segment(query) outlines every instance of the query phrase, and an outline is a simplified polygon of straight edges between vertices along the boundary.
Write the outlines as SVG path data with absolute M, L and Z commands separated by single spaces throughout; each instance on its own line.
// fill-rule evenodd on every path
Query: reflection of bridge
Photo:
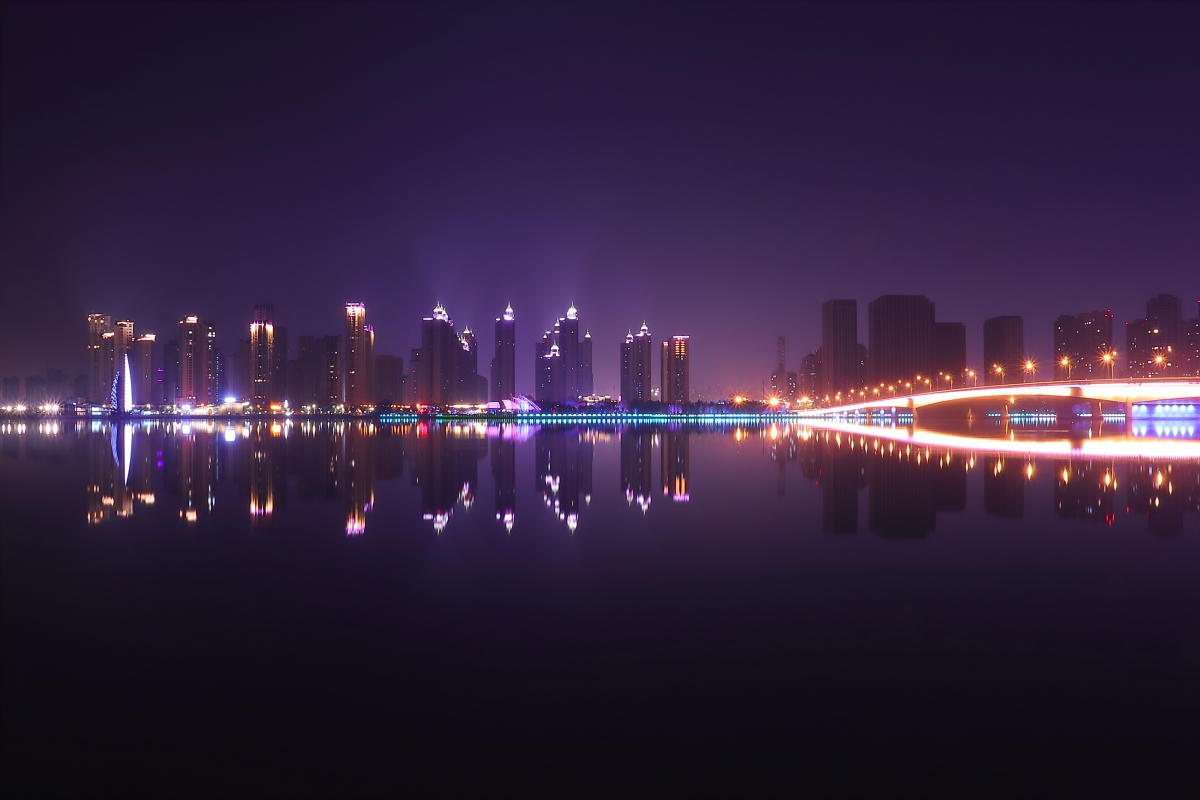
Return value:
M 904 410 L 915 411 L 922 408 L 959 401 L 997 401 L 1004 406 L 1022 399 L 1052 399 L 1108 402 L 1121 404 L 1126 415 L 1130 415 L 1133 404 L 1164 402 L 1200 398 L 1200 381 L 1108 382 L 1072 382 L 1068 381 L 1002 385 L 934 391 L 906 396 L 890 396 L 824 408 L 798 411 L 800 417 L 840 417 L 861 412 Z

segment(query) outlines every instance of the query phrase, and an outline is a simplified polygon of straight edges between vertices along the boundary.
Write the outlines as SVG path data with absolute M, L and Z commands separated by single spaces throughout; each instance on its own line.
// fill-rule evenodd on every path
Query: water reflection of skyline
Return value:
M 970 485 L 978 486 L 977 505 L 988 518 L 1019 520 L 1029 514 L 1029 486 L 1037 480 L 1052 482 L 1052 511 L 1057 518 L 1112 525 L 1122 511 L 1146 517 L 1148 530 L 1165 538 L 1183 533 L 1186 514 L 1200 512 L 1200 457 L 1188 458 L 1191 442 L 1160 442 L 1141 458 L 1128 456 L 1147 441 L 1125 437 L 1081 443 L 1062 457 L 1046 458 L 1042 451 L 1060 447 L 1056 441 L 957 437 L 977 450 L 945 445 L 955 437 L 940 432 L 935 446 L 918 431 L 781 425 L 767 427 L 699 428 L 660 425 L 614 426 L 423 425 L 378 425 L 371 422 L 282 424 L 210 421 L 197 424 L 51 423 L 0 428 L 0 452 L 6 459 L 75 458 L 86 465 L 86 518 L 92 526 L 164 508 L 190 526 L 201 522 L 233 497 L 219 487 L 234 484 L 252 531 L 270 532 L 290 495 L 341 502 L 347 536 L 368 532 L 378 482 L 403 476 L 406 464 L 420 495 L 420 516 L 438 533 L 446 529 L 457 510 L 470 510 L 481 488 L 479 462 L 489 456 L 495 525 L 504 532 L 519 530 L 517 485 L 520 460 L 532 456 L 534 487 L 545 512 L 571 532 L 581 526 L 593 501 L 596 448 L 610 446 L 618 459 L 619 489 L 628 507 L 649 515 L 655 494 L 676 502 L 693 501 L 691 452 L 703 441 L 727 441 L 739 447 L 759 440 L 777 469 L 778 493 L 783 494 L 788 463 L 820 492 L 821 530 L 831 534 L 853 534 L 863 528 L 883 538 L 920 538 L 936 531 L 939 515 L 967 510 Z M 707 495 L 720 498 L 721 486 L 708 482 Z

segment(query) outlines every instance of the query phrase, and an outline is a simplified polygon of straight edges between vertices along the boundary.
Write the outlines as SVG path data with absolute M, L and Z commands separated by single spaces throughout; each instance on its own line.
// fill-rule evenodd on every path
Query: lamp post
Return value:
M 1028 382 L 1031 375 L 1035 377 L 1036 373 L 1036 368 L 1034 362 L 1031 360 L 1027 360 L 1024 365 L 1024 382 Z
M 1003 384 L 1004 371 L 1001 365 L 997 364 L 994 367 L 996 373 L 999 377 L 999 383 Z
M 1104 364 L 1110 366 L 1110 380 L 1115 380 L 1115 369 L 1116 353 L 1113 351 L 1108 351 L 1103 354 L 1101 359 Z
M 973 388 L 977 388 L 977 375 L 975 370 L 968 370 L 967 375 L 972 379 L 973 383 Z
M 1071 367 L 1072 365 L 1070 357 L 1064 357 L 1060 363 L 1067 371 L 1067 380 L 1070 380 L 1071 374 Z

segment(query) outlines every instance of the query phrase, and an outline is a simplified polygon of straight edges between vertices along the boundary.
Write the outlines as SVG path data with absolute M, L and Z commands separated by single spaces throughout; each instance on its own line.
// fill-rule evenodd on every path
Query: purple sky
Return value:
M 820 302 L 837 296 L 858 298 L 861 340 L 866 337 L 866 302 L 883 293 L 927 293 L 941 319 L 967 323 L 969 359 L 979 362 L 984 317 L 1023 314 L 1028 349 L 1045 362 L 1056 314 L 1112 307 L 1120 329 L 1158 291 L 1180 294 L 1193 317 L 1200 281 L 1200 4 L 699 5 L 214 5 L 70 6 L 5 4 L 0 37 L 0 375 L 37 373 L 51 365 L 82 372 L 85 314 L 94 311 L 135 319 L 139 330 L 170 338 L 184 313 L 213 318 L 227 352 L 245 332 L 254 302 L 271 302 L 292 335 L 341 332 L 343 302 L 365 301 L 381 352 L 404 355 L 419 342 L 419 319 L 441 300 L 457 323 L 481 332 L 481 366 L 491 357 L 491 322 L 510 300 L 518 316 L 518 387 L 531 388 L 532 342 L 573 299 L 596 340 L 596 390 L 616 390 L 618 341 L 646 318 L 655 335 L 691 334 L 693 391 L 721 382 L 756 389 L 774 361 L 775 336 L 787 334 L 790 369 L 820 341 Z

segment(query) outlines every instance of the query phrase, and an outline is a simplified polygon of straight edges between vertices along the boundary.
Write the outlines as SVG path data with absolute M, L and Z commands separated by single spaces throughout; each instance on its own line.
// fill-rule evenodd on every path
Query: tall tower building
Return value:
M 648 325 L 644 322 L 636 336 L 629 332 L 621 348 L 621 401 L 627 406 L 632 403 L 643 403 L 651 399 L 652 379 L 652 367 L 654 355 L 652 340 Z
M 1018 316 L 1002 316 L 985 320 L 983 330 L 983 349 L 985 385 L 997 385 L 1022 382 L 1024 378 L 1025 349 L 1023 339 L 1023 319 Z
M 113 345 L 112 376 L 123 369 L 126 357 L 130 352 L 134 339 L 134 322 L 129 320 L 122 320 L 115 323 L 113 327 L 114 339 Z
M 578 312 L 572 303 L 568 309 L 565 318 L 560 319 L 557 324 L 559 352 L 562 360 L 562 374 L 563 386 L 560 392 L 566 402 L 575 402 L 580 395 L 578 378 L 580 361 L 579 342 L 579 323 Z
M 783 397 L 786 393 L 786 349 L 785 336 L 777 336 L 776 363 L 770 375 L 770 395 L 774 397 Z
M 261 304 L 254 307 L 252 321 L 250 325 L 249 379 L 250 383 L 248 387 L 239 387 L 241 391 L 246 394 L 253 405 L 259 408 L 266 408 L 273 399 L 275 363 L 274 332 L 274 311 L 271 305 Z
M 154 349 L 156 338 L 154 334 L 144 334 L 133 341 L 129 360 L 131 369 L 131 383 L 133 403 L 137 405 L 148 405 L 157 404 L 158 400 L 155 396 L 154 390 L 155 386 Z
M 671 404 L 690 403 L 690 369 L 689 336 L 675 335 L 662 343 L 662 388 L 661 397 L 662 401 Z
M 516 340 L 515 331 L 515 315 L 509 303 L 502 316 L 495 321 L 495 353 L 491 367 L 490 400 L 498 402 L 509 400 L 516 394 L 515 379 Z
M 358 408 L 366 406 L 371 402 L 368 385 L 370 370 L 370 344 L 368 340 L 370 335 L 366 321 L 366 312 L 364 303 L 347 303 L 345 309 L 345 334 L 343 339 L 344 357 L 343 383 L 344 387 L 344 402 L 348 408 Z
M 98 403 L 106 402 L 111 386 L 111 377 L 106 378 L 106 373 L 103 355 L 103 335 L 112 331 L 111 316 L 102 314 L 89 314 L 87 318 L 88 327 L 87 350 L 88 379 L 87 402 Z
M 593 356 L 592 338 L 590 331 L 586 331 L 583 339 L 580 343 L 579 356 L 578 392 L 581 397 L 594 395 Z
M 179 368 L 177 400 L 179 404 L 198 405 L 213 403 L 216 397 L 217 381 L 215 330 L 211 322 L 199 320 L 197 316 L 187 316 L 179 322 Z
M 856 388 L 858 375 L 857 300 L 828 300 L 822 304 L 822 335 L 821 356 L 823 364 L 821 394 L 833 397 L 839 393 L 846 393 Z
M 868 304 L 868 347 L 873 383 L 902 384 L 915 380 L 917 375 L 928 376 L 931 371 L 931 341 L 935 314 L 934 303 L 922 295 L 884 295 Z
M 553 402 L 551 382 L 551 364 L 549 360 L 551 349 L 554 344 L 552 331 L 546 331 L 540 341 L 534 343 L 535 359 L 534 369 L 535 379 L 535 399 L 539 401 Z
M 424 405 L 439 406 L 450 405 L 458 401 L 458 391 L 460 383 L 459 361 L 463 346 L 444 307 L 440 303 L 435 306 L 432 316 L 422 320 L 421 351 L 417 366 L 420 372 L 418 379 L 418 402 Z

